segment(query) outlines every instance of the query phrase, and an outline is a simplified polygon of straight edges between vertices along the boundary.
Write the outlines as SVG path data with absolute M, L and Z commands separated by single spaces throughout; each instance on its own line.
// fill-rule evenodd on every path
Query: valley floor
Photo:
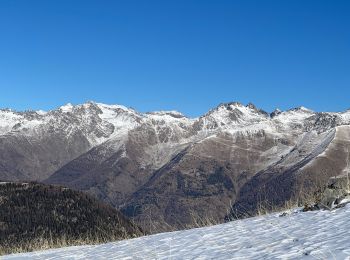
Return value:
M 302 212 L 295 210 L 281 216 L 281 213 L 251 218 L 214 226 L 183 231 L 165 233 L 100 245 L 71 247 L 37 252 L 9 255 L 3 259 L 302 259 L 350 259 L 350 204 L 342 208 L 331 211 L 324 211 Z

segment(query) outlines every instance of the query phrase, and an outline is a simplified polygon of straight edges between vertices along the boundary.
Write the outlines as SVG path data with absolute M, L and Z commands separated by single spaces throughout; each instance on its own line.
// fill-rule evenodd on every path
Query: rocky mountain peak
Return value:
M 169 116 L 175 118 L 185 118 L 187 117 L 183 114 L 177 111 L 173 110 L 171 111 L 156 111 L 148 112 L 145 114 L 150 115 L 165 116 Z
M 287 111 L 293 111 L 297 112 L 308 113 L 310 114 L 315 113 L 314 111 L 303 106 L 299 106 L 299 107 L 294 108 Z
M 253 110 L 259 111 L 258 110 L 258 109 L 253 103 L 249 102 L 247 105 L 247 107 Z
M 276 108 L 270 115 L 271 119 L 272 118 L 282 113 L 282 111 L 278 108 Z

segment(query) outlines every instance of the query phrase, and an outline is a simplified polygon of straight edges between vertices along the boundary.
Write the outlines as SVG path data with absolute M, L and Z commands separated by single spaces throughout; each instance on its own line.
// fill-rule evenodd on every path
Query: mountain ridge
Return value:
M 211 110 L 215 109 L 221 106 L 233 105 L 237 105 L 249 107 L 258 110 L 260 110 L 268 114 L 270 114 L 276 110 L 283 112 L 292 110 L 296 110 L 300 109 L 307 110 L 317 113 L 321 113 L 323 111 L 315 112 L 314 110 L 301 106 L 294 107 L 284 110 L 280 110 L 279 108 L 275 108 L 273 111 L 269 112 L 261 108 L 258 108 L 254 103 L 248 102 L 245 106 L 242 102 L 236 101 L 224 102 L 220 103 L 213 108 L 208 110 L 209 111 L 198 116 L 186 116 L 186 114 L 180 111 L 176 110 L 155 110 L 140 112 L 132 107 L 125 106 L 120 104 L 109 104 L 90 100 L 83 103 L 74 104 L 69 102 L 64 105 L 54 108 L 47 110 L 26 109 L 22 110 L 14 109 L 8 107 L 4 108 L 0 108 L 0 112 L 11 112 L 19 114 L 31 113 L 35 113 L 41 115 L 43 115 L 60 109 L 62 110 L 66 110 L 70 108 L 86 106 L 90 104 L 103 106 L 108 107 L 120 108 L 125 110 L 129 110 L 139 114 L 145 114 L 160 113 L 164 112 L 166 113 L 171 112 L 180 114 L 190 119 L 195 119 L 203 116 Z M 340 111 L 324 111 L 324 113 L 339 113 L 346 112 L 350 111 L 350 108 Z
M 210 217 L 219 221 L 223 220 L 232 204 L 238 207 L 244 206 L 241 198 L 247 197 L 252 198 L 252 213 L 255 211 L 260 194 L 255 193 L 261 183 L 272 186 L 268 200 L 274 194 L 275 186 L 287 187 L 285 191 L 277 189 L 282 202 L 291 199 L 302 185 L 299 180 L 302 162 L 312 163 L 333 142 L 332 131 L 343 125 L 350 125 L 350 111 L 338 112 L 317 112 L 301 107 L 268 113 L 251 104 L 244 105 L 238 102 L 221 103 L 200 117 L 189 118 L 176 111 L 161 111 L 142 113 L 124 106 L 89 102 L 79 105 L 67 104 L 55 110 L 44 112 L 15 113 L 9 110 L 0 110 L 0 179 L 6 180 L 35 181 L 62 185 L 87 192 L 111 204 L 132 218 L 146 230 L 154 232 L 171 228 L 180 229 L 193 223 L 193 212 L 200 218 Z M 316 177 L 322 173 L 317 172 L 318 167 L 313 167 L 309 176 Z M 324 180 L 329 174 L 338 175 L 338 170 L 325 173 Z M 347 155 L 345 149 L 339 148 L 341 154 Z M 151 216 L 152 226 L 146 223 Z M 268 181 L 263 181 L 270 176 L 276 176 Z M 327 142 L 323 139 L 328 136 Z

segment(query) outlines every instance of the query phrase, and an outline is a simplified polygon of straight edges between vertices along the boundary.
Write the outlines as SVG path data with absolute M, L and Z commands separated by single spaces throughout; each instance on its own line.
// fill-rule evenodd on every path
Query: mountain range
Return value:
M 0 181 L 36 181 L 48 184 L 56 184 L 87 192 L 117 208 L 148 232 L 156 232 L 186 228 L 208 221 L 222 222 L 225 218 L 238 217 L 256 214 L 263 203 L 265 207 L 279 207 L 292 200 L 304 200 L 323 186 L 330 177 L 348 174 L 350 170 L 349 160 L 350 138 L 350 111 L 338 112 L 315 112 L 303 107 L 268 113 L 250 104 L 246 105 L 236 102 L 221 104 L 197 118 L 189 118 L 176 111 L 164 111 L 141 113 L 123 106 L 89 102 L 79 105 L 68 104 L 51 111 L 32 111 L 18 112 L 8 109 L 0 109 Z

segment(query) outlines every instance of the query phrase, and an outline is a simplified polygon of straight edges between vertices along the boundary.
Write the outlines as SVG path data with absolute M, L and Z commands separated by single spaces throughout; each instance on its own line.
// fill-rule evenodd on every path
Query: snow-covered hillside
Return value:
M 301 212 L 297 210 L 282 214 L 273 214 L 236 221 L 220 225 L 183 231 L 165 233 L 112 243 L 93 246 L 85 246 L 73 247 L 21 254 L 5 256 L 4 259 L 350 259 L 350 242 L 349 238 L 350 222 L 350 204 L 346 206 L 332 211 Z

